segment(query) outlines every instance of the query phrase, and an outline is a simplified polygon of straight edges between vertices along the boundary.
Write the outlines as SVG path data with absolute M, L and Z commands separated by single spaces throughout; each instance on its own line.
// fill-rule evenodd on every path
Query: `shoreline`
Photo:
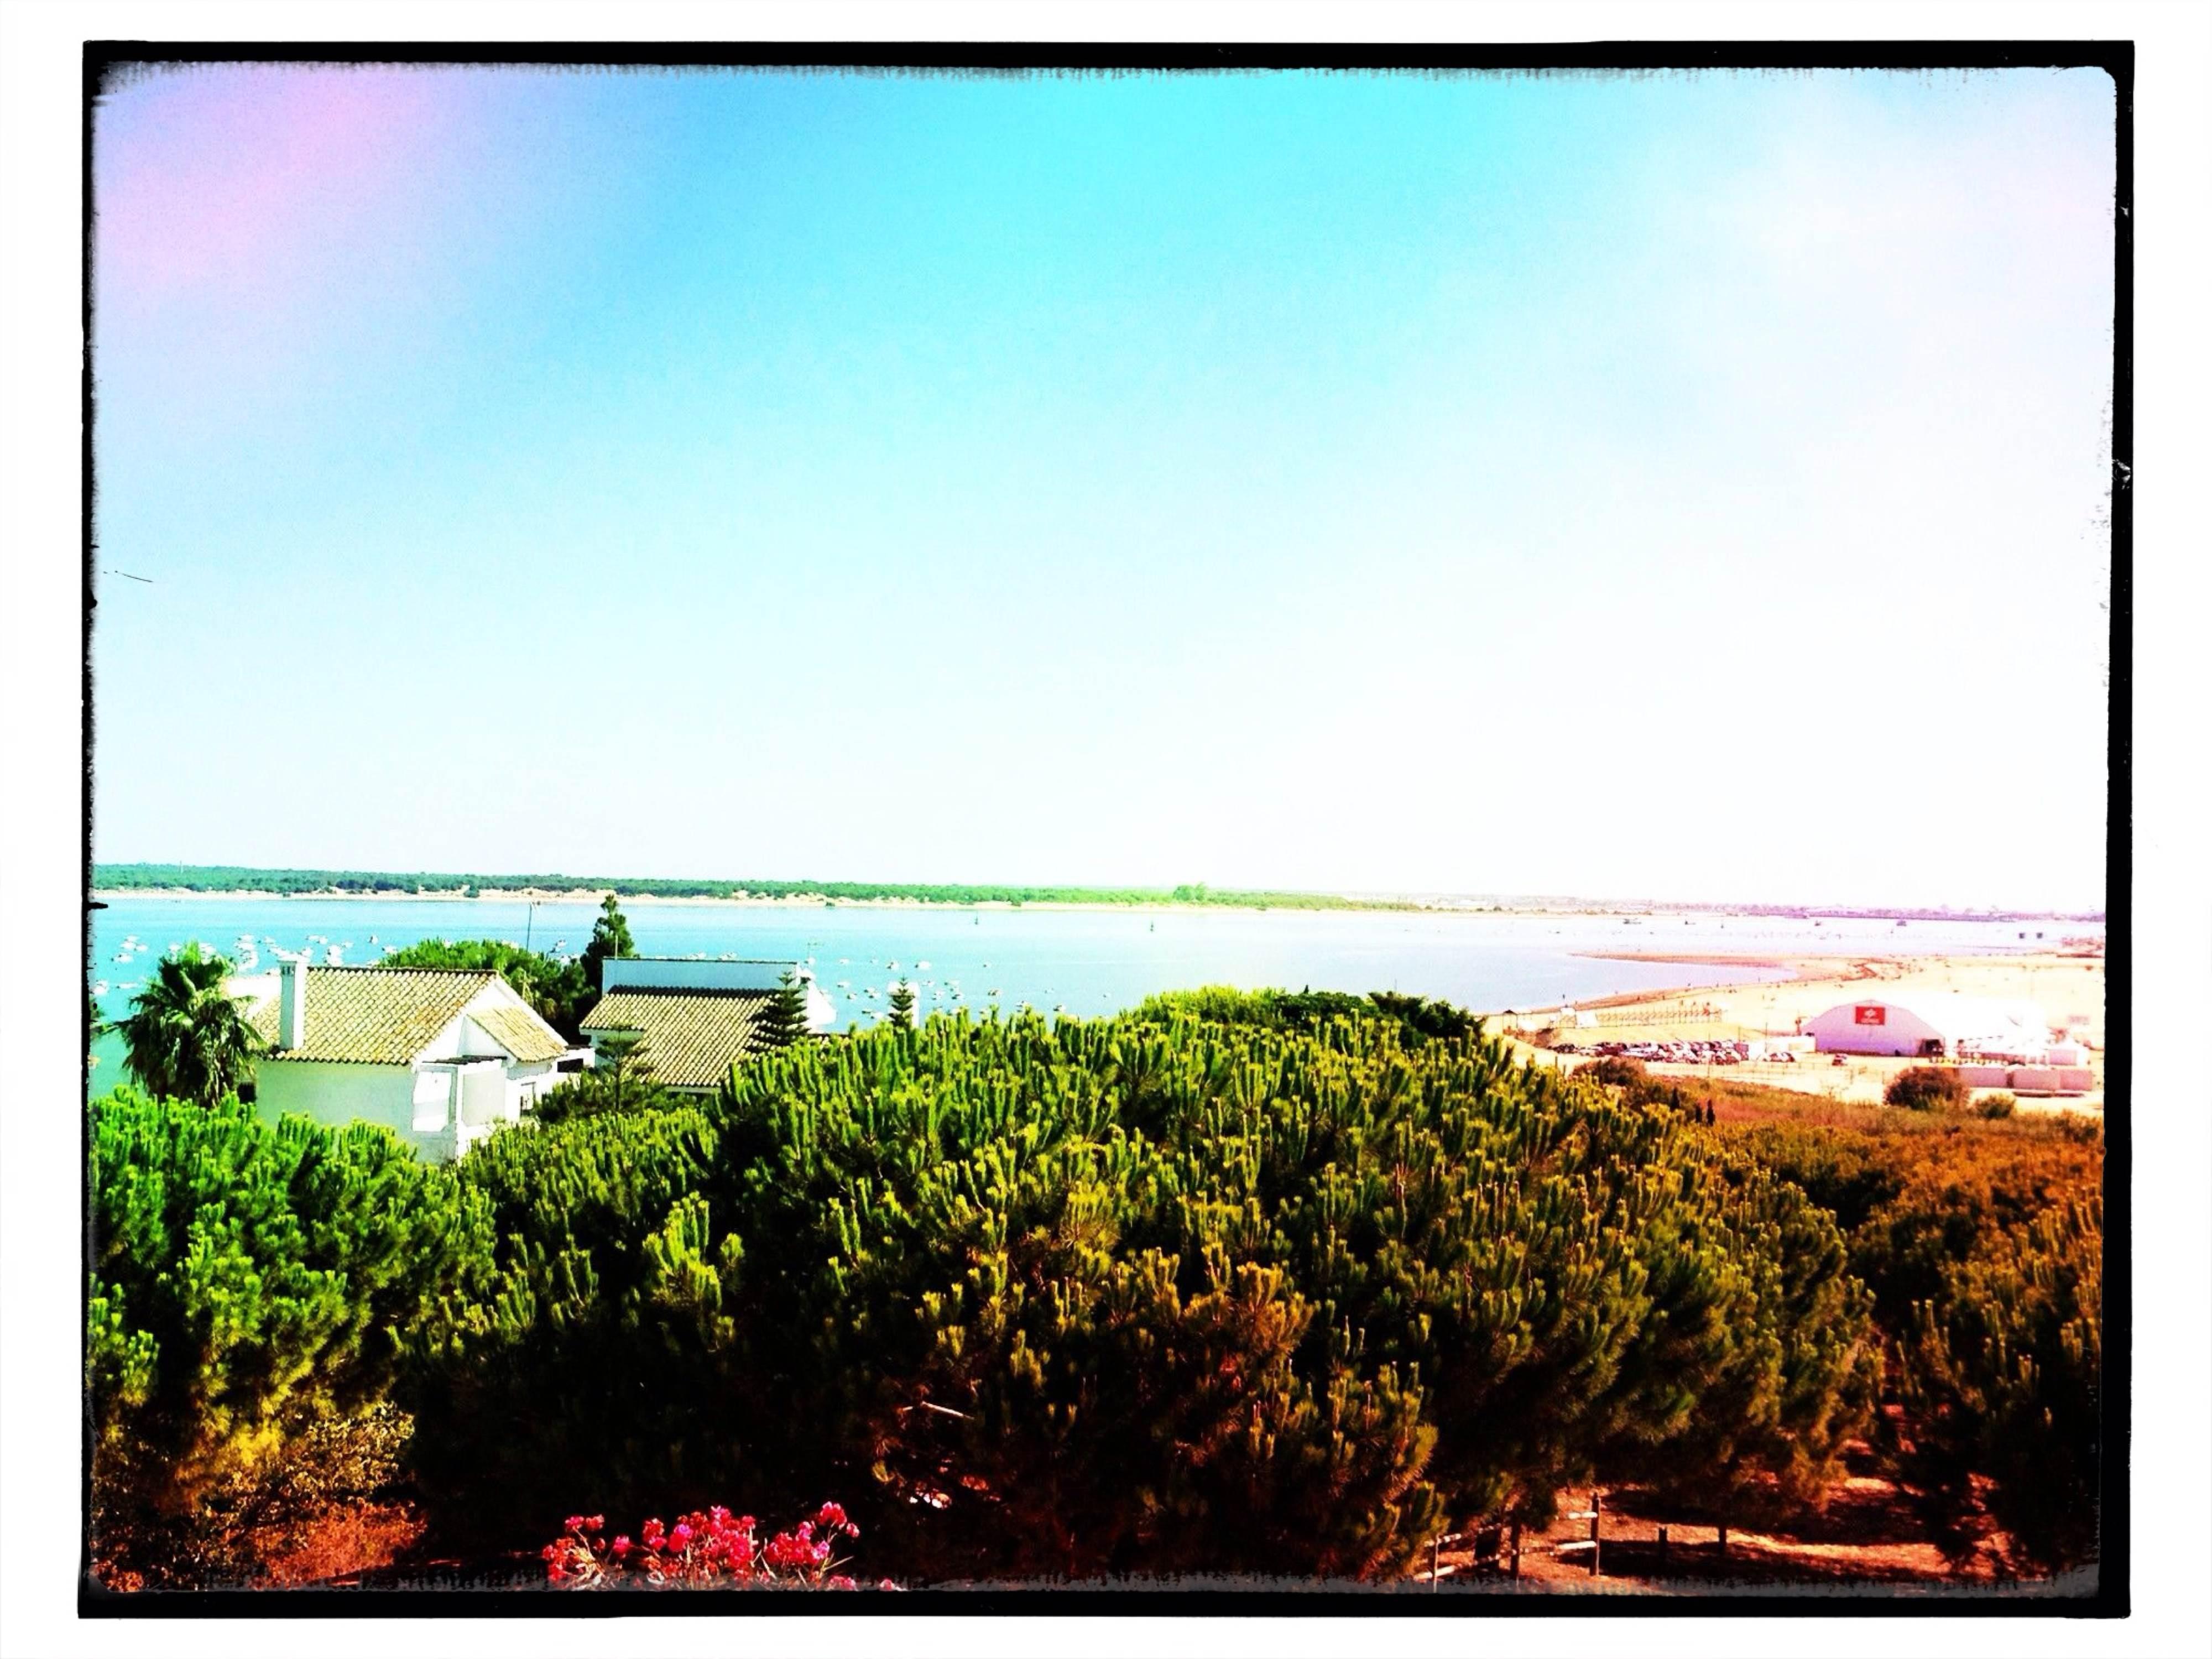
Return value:
M 626 894 L 614 889 L 579 890 L 505 889 L 467 894 L 454 890 L 358 892 L 330 891 L 282 893 L 264 890 L 94 889 L 88 896 L 105 903 L 137 900 L 278 902 L 562 903 L 595 907 L 611 895 L 624 907 L 694 906 L 818 909 L 830 908 L 921 909 L 950 911 L 1091 911 L 1133 913 L 1230 912 L 1252 913 L 1488 915 L 1552 913 L 1435 908 L 1401 903 L 1348 902 L 1325 905 L 1254 905 L 1161 901 L 1131 902 L 1048 900 L 982 900 L 964 902 L 888 896 L 863 898 L 757 895 L 737 896 Z
M 94 888 L 88 896 L 104 904 L 137 900 L 280 902 L 561 903 L 596 906 L 611 895 L 627 906 L 667 905 L 801 908 L 894 908 L 958 911 L 1045 911 L 1146 913 L 1218 912 L 1413 915 L 1614 922 L 1674 918 L 1802 923 L 1815 921 L 1911 921 L 1934 924 L 2023 924 L 2097 927 L 2101 955 L 2102 921 L 2017 915 L 1934 915 L 1918 912 L 1740 909 L 1716 906 L 1571 908 L 1535 904 L 1448 904 L 1351 897 L 1324 905 L 1267 905 L 1180 901 L 998 900 L 957 901 L 903 896 L 836 897 L 811 895 L 743 896 L 629 894 L 617 888 L 460 890 L 285 892 L 253 889 Z M 1650 951 L 1592 951 L 1576 953 L 1595 959 L 1756 966 L 1786 966 L 1805 957 Z M 1833 960 L 1851 960 L 1864 953 L 1838 953 Z

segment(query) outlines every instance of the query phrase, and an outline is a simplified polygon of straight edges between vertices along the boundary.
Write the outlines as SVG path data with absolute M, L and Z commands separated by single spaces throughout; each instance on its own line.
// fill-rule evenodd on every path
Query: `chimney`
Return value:
M 296 1049 L 304 1046 L 307 1027 L 307 965 L 304 955 L 297 959 L 284 959 L 280 965 L 280 1021 L 277 1047 L 281 1049 Z

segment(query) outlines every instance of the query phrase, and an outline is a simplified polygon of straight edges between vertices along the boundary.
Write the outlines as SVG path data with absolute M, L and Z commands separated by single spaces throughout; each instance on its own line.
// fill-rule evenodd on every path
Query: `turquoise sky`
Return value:
M 2087 907 L 2103 900 L 2113 92 L 2103 74 L 1028 76 L 228 69 L 153 74 L 109 94 L 95 129 L 99 567 L 96 619 L 97 856 L 254 863 L 682 875 L 1091 881 Z

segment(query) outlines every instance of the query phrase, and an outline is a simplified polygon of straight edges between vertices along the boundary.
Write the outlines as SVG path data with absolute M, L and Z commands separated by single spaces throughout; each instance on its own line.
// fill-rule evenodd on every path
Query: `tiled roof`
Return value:
M 760 1028 L 761 1015 L 775 993 L 767 991 L 679 990 L 630 988 L 608 992 L 581 1024 L 586 1033 L 633 1030 L 644 1034 L 636 1057 L 651 1066 L 651 1079 L 671 1088 L 710 1089 L 726 1081 L 732 1062 L 771 1047 Z
M 281 994 L 261 999 L 250 1009 L 249 1019 L 272 1048 L 271 1059 L 392 1064 L 410 1064 L 468 1002 L 499 976 L 493 972 L 310 966 L 307 970 L 307 1020 L 303 1042 L 297 1048 L 277 1050 L 274 1046 L 280 1038 Z
M 469 1018 L 514 1055 L 518 1061 L 531 1062 L 556 1059 L 567 1051 L 568 1044 L 542 1018 L 526 1006 L 501 1006 L 472 1012 Z

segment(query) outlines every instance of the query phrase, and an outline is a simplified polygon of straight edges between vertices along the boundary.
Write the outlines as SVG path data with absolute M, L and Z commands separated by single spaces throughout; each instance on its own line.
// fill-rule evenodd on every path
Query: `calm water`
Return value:
M 891 981 L 903 974 L 917 986 L 921 1012 L 1022 1006 L 1096 1016 L 1128 1006 L 1157 991 L 1215 983 L 1423 994 L 1480 1010 L 1536 1006 L 1644 988 L 1784 977 L 1780 970 L 1595 959 L 1590 951 L 1998 952 L 2049 947 L 2063 935 L 2101 932 L 2092 924 L 1893 921 L 1653 916 L 1636 923 L 1563 916 L 1334 912 L 977 910 L 911 907 L 792 908 L 639 902 L 623 907 L 641 954 L 809 958 L 847 1026 L 881 1016 Z M 574 954 L 587 941 L 597 908 L 589 904 L 342 900 L 125 899 L 94 913 L 91 976 L 108 988 L 98 999 L 104 1016 L 119 1017 L 164 951 L 191 939 L 239 961 L 240 935 L 251 935 L 263 971 L 276 966 L 273 951 L 338 945 L 346 963 L 373 964 L 386 950 L 428 937 L 501 939 Z M 111 1036 L 96 1047 L 95 1086 L 106 1088 L 119 1075 L 119 1052 Z M 149 948 L 118 963 L 126 937 Z

